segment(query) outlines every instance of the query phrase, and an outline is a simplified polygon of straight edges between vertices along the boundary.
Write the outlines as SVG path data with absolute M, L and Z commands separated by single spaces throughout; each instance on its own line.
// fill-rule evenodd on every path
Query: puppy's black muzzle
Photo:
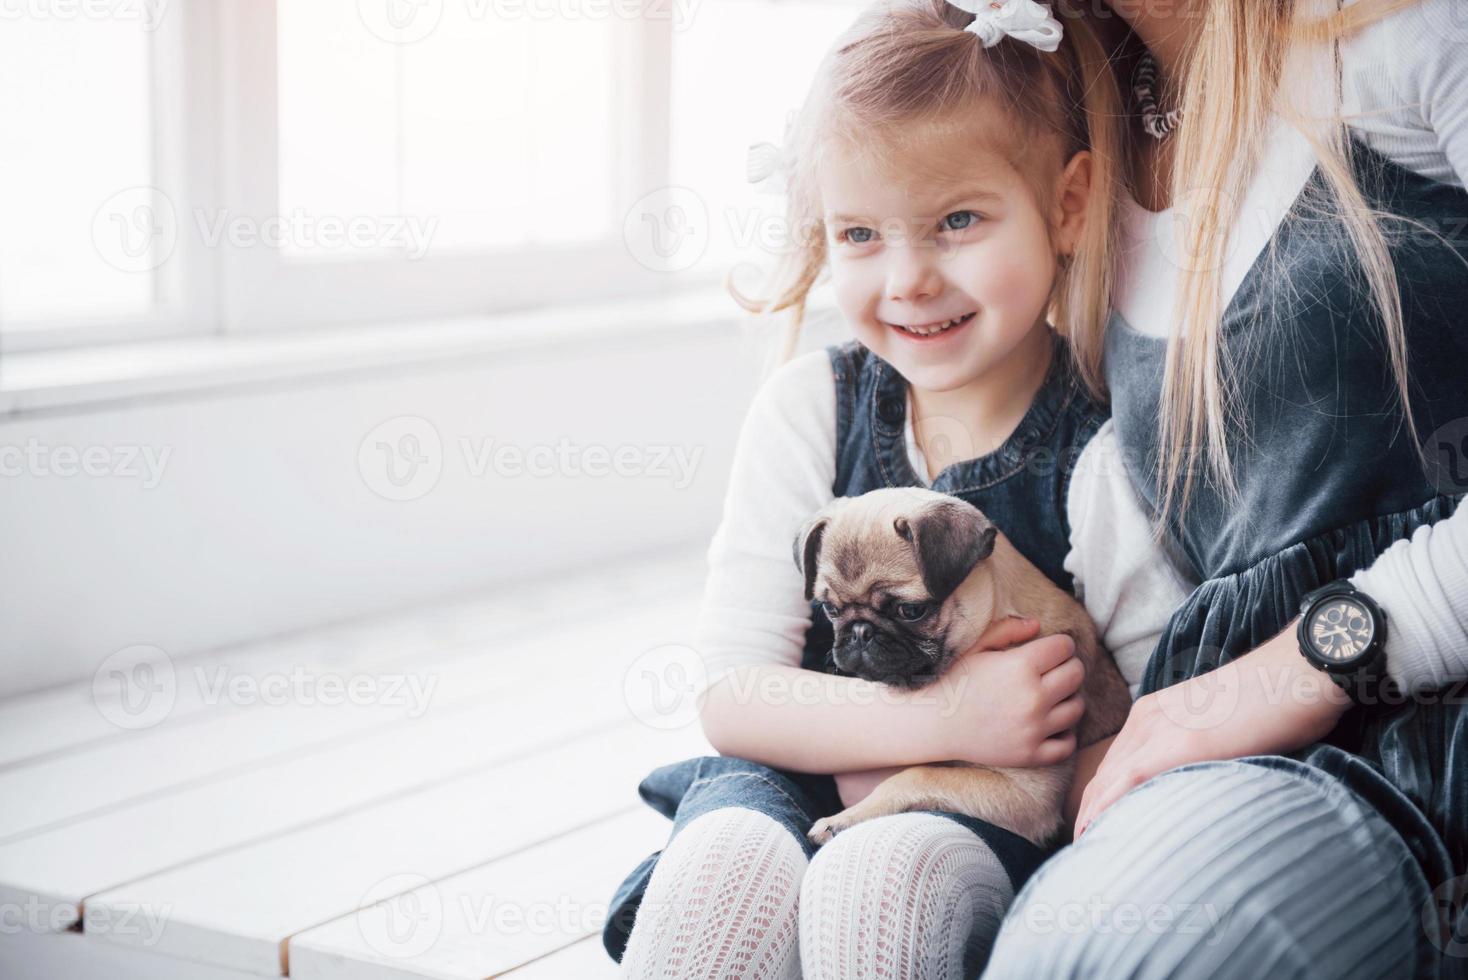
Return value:
M 931 660 L 905 643 L 884 634 L 868 622 L 857 622 L 838 633 L 835 639 L 833 658 L 838 669 L 864 679 L 903 688 L 918 688 L 930 683 L 936 678 Z

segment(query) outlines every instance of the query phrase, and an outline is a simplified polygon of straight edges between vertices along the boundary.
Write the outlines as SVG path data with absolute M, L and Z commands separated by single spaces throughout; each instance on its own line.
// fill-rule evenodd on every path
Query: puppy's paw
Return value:
M 849 811 L 844 811 L 830 817 L 820 819 L 815 822 L 807 833 L 808 839 L 819 846 L 828 843 L 838 833 L 858 821 L 851 819 L 848 815 Z

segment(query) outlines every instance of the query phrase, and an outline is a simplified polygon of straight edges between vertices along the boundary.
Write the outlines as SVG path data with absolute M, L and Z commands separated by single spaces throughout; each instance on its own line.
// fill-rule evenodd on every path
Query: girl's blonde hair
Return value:
M 1100 352 L 1084 348 L 1101 340 L 1107 307 L 1092 298 L 1110 296 L 1113 220 L 1119 178 L 1120 98 L 1101 43 L 1084 21 L 1068 22 L 1059 49 L 1051 54 L 1007 37 L 988 50 L 974 34 L 962 30 L 974 17 L 944 0 L 880 0 L 863 12 L 825 57 L 806 100 L 788 130 L 786 226 L 791 232 L 759 298 L 744 295 L 729 278 L 728 288 L 741 307 L 758 314 L 788 313 L 780 359 L 789 359 L 796 347 L 808 296 L 827 264 L 827 238 L 818 181 L 822 160 L 834 145 L 870 155 L 880 166 L 883 152 L 900 147 L 911 124 L 934 124 L 961 131 L 970 126 L 1018 166 L 1046 204 L 1046 186 L 1076 151 L 1092 151 L 1092 170 L 1084 232 L 1073 253 L 1058 269 L 1052 300 L 1052 320 L 1058 331 L 1071 337 L 1081 363 L 1100 364 Z M 1007 125 L 996 129 L 986 108 L 998 109 Z M 1091 381 L 1100 389 L 1099 369 Z

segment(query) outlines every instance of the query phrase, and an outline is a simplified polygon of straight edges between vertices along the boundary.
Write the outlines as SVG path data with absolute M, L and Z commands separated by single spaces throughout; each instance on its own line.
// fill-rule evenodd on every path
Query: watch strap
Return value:
M 1312 604 L 1324 597 L 1332 595 L 1362 595 L 1348 580 L 1343 578 L 1331 581 L 1308 592 L 1301 599 L 1299 610 L 1302 616 L 1308 612 Z
M 1355 705 L 1368 708 L 1382 706 L 1393 707 L 1401 703 L 1400 689 L 1382 667 L 1382 659 L 1379 654 L 1371 664 L 1365 665 L 1361 670 L 1347 674 L 1340 674 L 1324 671 L 1336 685 L 1346 691 Z

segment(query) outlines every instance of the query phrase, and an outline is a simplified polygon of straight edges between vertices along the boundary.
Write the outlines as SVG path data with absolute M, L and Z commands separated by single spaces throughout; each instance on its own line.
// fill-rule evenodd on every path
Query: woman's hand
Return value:
M 1077 840 L 1096 817 L 1131 788 L 1164 771 L 1190 762 L 1231 759 L 1251 755 L 1287 752 L 1325 737 L 1352 702 L 1322 671 L 1310 666 L 1298 650 L 1293 621 L 1285 630 L 1255 650 L 1209 672 L 1139 698 L 1084 793 L 1074 829 Z
M 1037 620 L 1009 617 L 993 622 L 971 649 L 962 654 L 939 680 L 910 694 L 936 708 L 941 744 L 948 753 L 942 758 L 984 765 L 1026 767 L 1053 765 L 1068 758 L 1076 748 L 1074 728 L 1084 713 L 1084 699 L 1080 691 L 1084 678 L 1084 663 L 1075 655 L 1074 639 L 1063 634 L 1034 638 L 1040 629 Z

